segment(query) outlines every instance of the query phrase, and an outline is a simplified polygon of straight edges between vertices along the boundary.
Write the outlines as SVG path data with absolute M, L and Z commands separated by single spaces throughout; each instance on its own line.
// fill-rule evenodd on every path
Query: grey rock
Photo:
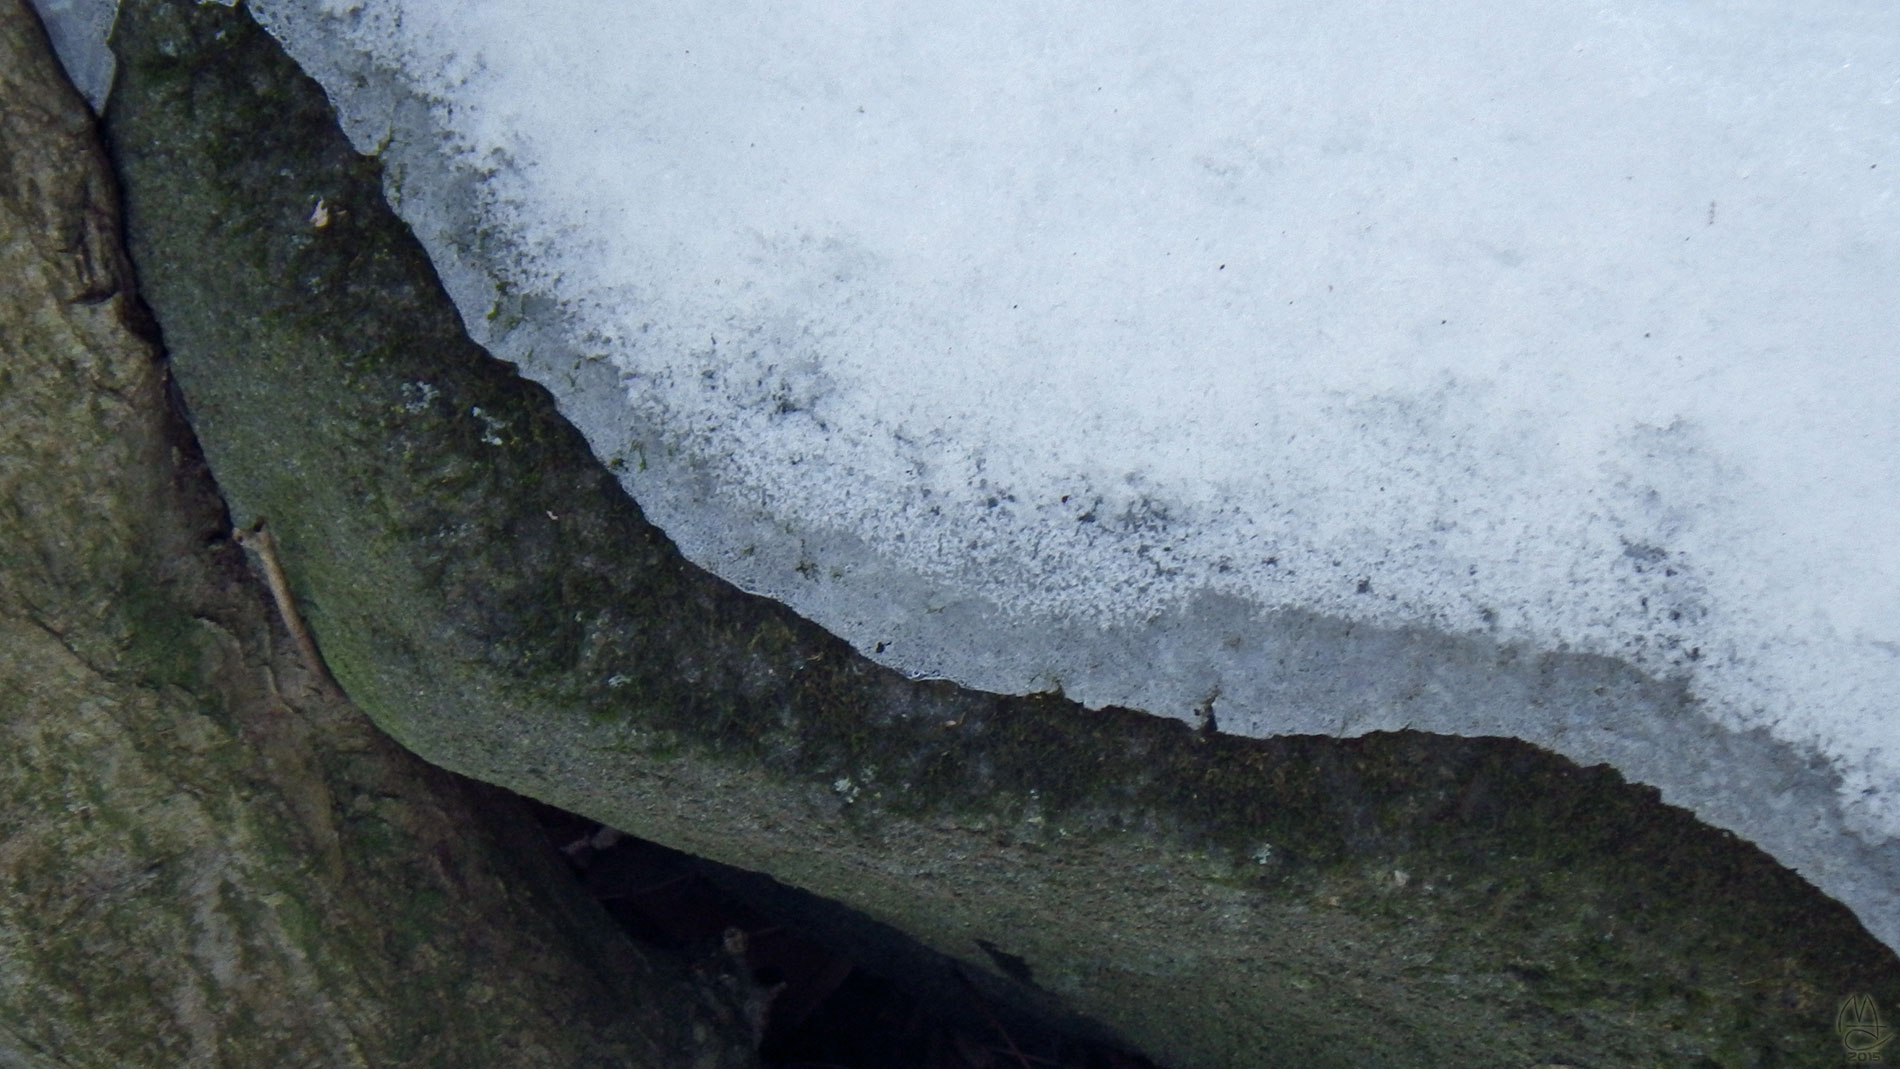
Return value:
M 431 768 L 395 744 L 297 658 L 241 552 L 175 399 L 121 246 L 118 196 L 86 106 L 57 68 L 37 19 L 21 0 L 0 0 L 0 424 L 0 984 L 0 1066 L 160 1066 L 742 1066 L 754 1062 L 737 995 L 679 965 L 640 954 L 579 891 L 516 798 Z
M 1834 1009 L 1851 994 L 1900 999 L 1900 963 L 1844 909 L 1755 849 L 1659 802 L 1655 792 L 1513 741 L 1387 732 L 1349 740 L 1305 736 L 1244 740 L 1121 709 L 1087 711 L 1055 694 L 1012 699 L 902 678 L 778 605 L 718 582 L 685 562 L 556 411 L 548 393 L 470 343 L 419 246 L 384 207 L 379 162 L 351 151 L 321 95 L 238 10 L 148 0 L 125 5 L 115 42 L 123 73 L 106 118 L 129 203 L 130 244 L 212 467 L 239 515 L 268 514 L 335 678 L 383 728 L 433 763 L 589 815 L 603 823 L 830 897 L 956 958 L 997 997 L 1084 1014 L 1174 1066 L 1821 1065 L 1841 1059 Z M 1598 673 L 1605 691 L 1670 702 L 1614 663 L 1574 658 L 1520 667 L 1524 678 Z
M 1180 443 L 1153 442 L 1137 456 L 1030 460 L 988 452 L 991 435 L 942 410 L 914 425 L 902 387 L 880 404 L 846 352 L 884 351 L 887 364 L 934 363 L 954 350 L 977 360 L 986 328 L 947 307 L 942 350 L 907 334 L 904 292 L 933 303 L 901 278 L 906 252 L 870 253 L 884 239 L 845 218 L 809 218 L 753 219 L 769 234 L 791 228 L 832 237 L 793 250 L 770 237 L 753 250 L 780 265 L 762 277 L 736 259 L 697 297 L 669 288 L 695 271 L 680 261 L 657 275 L 625 262 L 627 290 L 595 290 L 587 277 L 549 278 L 553 263 L 575 264 L 555 242 L 521 236 L 561 215 L 548 197 L 560 179 L 538 132 L 521 128 L 519 146 L 482 154 L 471 151 L 469 137 L 487 146 L 499 126 L 465 121 L 476 110 L 506 126 L 534 120 L 501 118 L 491 91 L 513 82 L 512 61 L 495 54 L 496 68 L 452 87 L 435 79 L 436 48 L 458 38 L 471 48 L 486 21 L 449 17 L 427 43 L 413 38 L 382 4 L 340 6 L 320 0 L 251 0 L 251 11 L 337 104 L 341 124 L 359 151 L 378 153 L 385 167 L 387 197 L 422 241 L 473 338 L 544 386 L 653 522 L 677 542 L 685 556 L 742 588 L 784 602 L 878 661 L 915 677 L 950 678 L 967 686 L 1016 694 L 1056 689 L 1092 708 L 1123 706 L 1193 722 L 1208 717 L 1224 732 L 1255 736 L 1310 733 L 1349 736 L 1396 730 L 1522 738 L 1585 765 L 1606 763 L 1636 782 L 1658 787 L 1664 799 L 1754 843 L 1843 903 L 1887 946 L 1900 950 L 1900 840 L 1886 815 L 1885 786 L 1897 777 L 1879 771 L 1882 752 L 1900 749 L 1884 739 L 1882 695 L 1900 689 L 1900 659 L 1870 640 L 1817 638 L 1801 624 L 1782 636 L 1764 599 L 1813 588 L 1790 572 L 1772 581 L 1782 550 L 1721 537 L 1722 530 L 1762 529 L 1742 515 L 1771 502 L 1741 503 L 1755 494 L 1746 459 L 1734 454 L 1733 421 L 1693 416 L 1702 403 L 1681 397 L 1680 419 L 1618 427 L 1613 446 L 1576 474 L 1582 495 L 1551 528 L 1539 521 L 1493 545 L 1494 520 L 1536 514 L 1537 490 L 1519 506 L 1478 503 L 1518 477 L 1510 473 L 1537 432 L 1481 402 L 1450 383 L 1436 401 L 1401 387 L 1398 395 L 1344 399 L 1269 402 L 1296 424 L 1344 418 L 1358 429 L 1307 427 L 1271 466 L 1286 477 L 1277 491 L 1246 491 L 1215 509 L 1190 484 L 1152 470 L 1148 461 L 1198 438 L 1191 430 Z M 603 90 L 617 67 L 635 71 L 669 63 L 637 40 L 625 41 L 620 61 L 590 62 L 577 52 L 570 102 L 578 115 L 609 92 L 629 92 L 625 122 L 605 117 L 595 132 L 615 166 L 598 171 L 602 204 L 613 203 L 657 177 L 647 166 L 667 153 L 683 151 L 682 170 L 745 119 L 715 102 L 696 135 L 670 124 L 634 80 L 623 90 Z M 1772 40 L 1780 29 L 1744 18 L 1719 21 L 1662 50 L 1679 61 L 1680 90 L 1710 75 L 1704 64 L 1729 51 L 1710 42 L 1727 34 Z M 749 76 L 718 63 L 724 89 L 770 112 L 772 96 L 796 83 L 824 97 L 831 88 L 816 57 L 830 47 L 816 38 L 795 70 L 748 88 Z M 1845 98 L 1821 105 L 1820 66 L 1777 68 L 1787 90 L 1776 102 L 1838 116 L 1848 127 L 1880 124 Z M 1837 315 L 1776 305 L 1766 294 L 1733 323 L 1793 313 L 1843 329 L 1841 353 L 1860 350 L 1873 334 L 1844 325 L 1863 321 L 1869 302 L 1848 299 Z M 755 230 L 745 205 L 716 196 L 704 205 L 706 234 L 678 234 L 683 247 L 711 253 L 728 238 Z M 648 241 L 607 217 L 572 218 L 574 241 L 604 242 L 602 256 Z M 1374 493 L 1361 481 L 1392 465 L 1415 471 L 1406 453 L 1438 473 L 1407 491 L 1391 485 Z M 727 174 L 741 184 L 778 172 L 780 152 L 798 155 L 796 139 L 768 151 L 771 135 L 761 135 L 756 174 L 745 164 Z M 680 205 L 699 202 L 689 183 L 654 189 L 654 223 L 664 230 Z M 704 23 L 708 45 L 745 47 L 765 25 L 720 23 Z M 1038 314 L 1013 344 L 1058 354 L 1070 348 Z M 1758 245 L 1765 259 L 1732 280 L 1743 289 L 1797 267 Z M 1520 26 L 1554 43 L 1577 12 L 1550 9 Z M 602 11 L 588 21 L 606 41 L 648 18 L 634 9 L 613 15 Z M 1491 284 L 1467 277 L 1454 254 L 1438 280 L 1471 296 Z M 1150 148 L 1183 164 L 1200 134 L 1186 130 Z M 1352 125 L 1352 104 L 1326 93 L 1313 113 Z M 1821 191 L 1802 180 L 1771 197 L 1791 210 Z M 1658 157 L 1687 175 L 1700 167 L 1681 152 L 1725 154 L 1720 148 L 1690 151 L 1684 143 Z M 1873 45 L 1879 33 L 1820 15 L 1795 37 L 1824 23 Z M 1002 194 L 1016 208 L 1036 213 L 1041 182 Z M 1082 195 L 1102 175 L 1085 168 L 1052 181 Z M 1457 78 L 1493 77 L 1507 54 L 1494 52 Z M 897 188 L 908 185 L 901 155 L 874 169 Z M 1552 588 L 1528 574 L 1565 560 L 1568 579 Z M 1174 67 L 1185 58 L 1157 39 L 1146 61 Z M 1038 53 L 1050 46 L 1046 29 L 1025 25 L 1020 43 Z M 938 124 L 914 113 L 898 125 L 930 141 Z M 630 133 L 651 119 L 686 139 L 677 142 Z M 1753 572 L 1768 585 L 1736 601 L 1740 570 Z M 1316 177 L 1279 188 L 1291 212 Z M 1019 411 L 1007 420 L 1034 438 L 1043 418 Z M 1207 115 L 1213 126 L 1237 131 L 1252 121 L 1232 114 Z M 507 97 L 532 109 L 534 79 L 507 90 Z M 649 310 L 617 328 L 613 306 L 623 302 Z M 1799 142 L 1814 123 L 1798 123 L 1766 143 Z M 1813 209 L 1854 212 L 1850 202 L 1822 194 Z M 1504 322 L 1539 316 L 1534 302 L 1504 310 Z M 1441 539 L 1455 530 L 1455 543 L 1475 535 L 1469 561 Z M 863 162 L 880 150 L 867 143 L 836 149 Z M 1042 112 L 1050 137 L 1063 138 L 1059 109 Z M 1049 107 L 1053 98 L 1034 92 L 1022 102 L 1028 114 Z M 1110 275 L 1085 283 L 1077 297 L 1120 284 Z M 982 240 L 994 252 L 1011 247 L 1012 237 L 998 232 Z M 1242 78 L 1260 88 L 1278 76 L 1262 67 Z M 1041 255 L 1026 245 L 1003 255 L 1020 264 Z M 1680 267 L 1653 263 L 1638 274 L 1659 279 Z M 1390 129 L 1387 146 L 1405 156 L 1407 135 Z M 1481 230 L 1489 210 L 1453 212 Z M 594 195 L 577 189 L 559 199 L 575 209 Z M 1376 500 L 1386 502 L 1352 522 L 1339 518 Z M 1551 283 L 1564 290 L 1579 278 L 1559 268 Z M 1565 130 L 1545 130 L 1553 149 L 1570 143 Z M 783 480 L 801 471 L 809 502 Z M 1650 286 L 1638 283 L 1617 299 L 1640 301 Z M 1305 135 L 1261 127 L 1255 134 L 1299 140 Z M 1208 555 L 1213 544 L 1226 544 L 1234 554 L 1223 562 Z M 1439 504 L 1397 505 L 1420 490 Z M 1272 6 L 1247 10 L 1270 20 L 1289 16 Z M 797 189 L 805 182 L 796 167 L 780 177 Z M 1262 438 L 1242 452 L 1279 453 Z M 1596 344 L 1572 336 L 1566 345 L 1580 353 Z M 1683 311 L 1667 299 L 1655 311 L 1667 317 Z M 1717 260 L 1750 260 L 1738 245 Z M 885 439 L 889 419 L 911 428 Z M 1683 127 L 1712 129 L 1712 113 Z M 1387 460 L 1349 460 L 1368 448 Z M 1487 605 L 1459 604 L 1482 589 Z M 524 24 L 521 34 L 538 37 L 545 29 Z M 1280 35 L 1256 23 L 1262 41 Z M 1816 673 L 1805 684 L 1792 684 L 1801 671 Z M 835 292 L 862 294 L 839 305 Z M 1100 323 L 1110 334 L 1131 328 Z M 1421 253 L 1436 263 L 1442 250 Z M 1137 350 L 1149 343 L 1127 336 Z M 1526 160 L 1550 155 L 1533 149 Z

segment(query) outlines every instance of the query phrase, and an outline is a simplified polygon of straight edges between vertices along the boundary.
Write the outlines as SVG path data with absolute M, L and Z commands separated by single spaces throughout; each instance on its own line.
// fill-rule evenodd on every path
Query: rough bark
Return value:
M 751 1063 L 749 1031 L 718 984 L 637 954 L 561 868 L 513 798 L 435 770 L 401 749 L 299 660 L 238 547 L 194 441 L 174 410 L 167 375 L 120 244 L 118 197 L 89 112 L 52 60 L 36 19 L 20 0 L 0 0 L 0 676 L 0 1066 L 60 1066 L 737 1066 Z

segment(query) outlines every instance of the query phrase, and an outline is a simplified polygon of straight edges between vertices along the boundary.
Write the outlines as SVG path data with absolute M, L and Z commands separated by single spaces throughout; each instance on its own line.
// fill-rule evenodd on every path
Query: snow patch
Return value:
M 1900 835 L 1900 539 L 1900 364 L 1891 329 L 1900 308 L 1900 8 L 1825 0 L 1818 5 L 1452 1 L 1448 5 L 1134 2 L 634 5 L 612 15 L 580 1 L 260 0 L 253 9 L 329 87 L 357 144 L 392 161 L 392 195 L 431 250 L 474 335 L 542 381 L 686 555 L 740 585 L 781 599 L 887 664 L 1000 692 L 1058 689 L 1091 705 L 1125 704 L 1241 732 L 1421 730 L 1516 734 L 1585 760 L 1607 760 L 1800 865 L 1868 916 L 1895 903 L 1894 876 L 1842 875 L 1843 856 Z M 1799 811 L 1762 809 L 1773 762 L 1816 754 Z M 1812 845 L 1817 821 L 1861 845 Z

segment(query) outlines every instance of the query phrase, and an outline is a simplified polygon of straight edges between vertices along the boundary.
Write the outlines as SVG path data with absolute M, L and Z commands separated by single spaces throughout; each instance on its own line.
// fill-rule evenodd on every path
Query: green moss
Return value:
M 1900 993 L 1900 968 L 1847 914 L 1762 856 L 1601 769 L 1583 769 L 1517 742 L 1394 734 L 1355 739 L 1213 737 L 1128 710 L 1087 711 L 1055 694 L 1007 699 L 895 676 L 783 608 L 733 590 L 688 565 L 620 490 L 609 468 L 645 461 L 644 451 L 600 465 L 545 393 L 468 342 L 410 235 L 380 208 L 379 172 L 338 138 L 320 98 L 253 31 L 226 26 L 221 62 L 129 63 L 144 88 L 125 100 L 123 120 L 163 134 L 119 149 L 133 203 L 134 256 L 159 268 L 152 291 L 207 450 L 239 516 L 269 515 L 334 674 L 386 730 L 434 761 L 741 867 L 759 868 L 852 903 L 986 969 L 972 932 L 1033 962 L 1037 976 L 1070 976 L 1063 993 L 1177 1064 L 1541 1064 L 1567 1051 L 1602 1064 L 1800 1064 L 1838 1058 L 1827 1000 L 1863 987 Z M 349 213 L 319 234 L 307 225 L 315 190 Z M 892 842 L 935 882 L 888 876 Z M 375 850 L 373 821 L 352 832 Z
M 118 602 L 128 623 L 127 633 L 130 644 L 126 659 L 146 685 L 191 687 L 202 677 L 206 650 L 202 629 L 179 604 L 172 591 L 142 574 L 134 573 L 121 584 Z

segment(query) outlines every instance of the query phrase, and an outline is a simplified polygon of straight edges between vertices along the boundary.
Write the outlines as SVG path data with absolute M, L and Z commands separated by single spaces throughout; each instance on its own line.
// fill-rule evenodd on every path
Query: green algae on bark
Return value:
M 683 561 L 536 387 L 469 342 L 416 242 L 383 206 L 378 164 L 349 150 L 321 96 L 237 10 L 148 0 L 126 4 L 117 41 L 124 73 L 108 124 L 131 204 L 131 247 L 164 326 L 208 457 L 239 513 L 269 515 L 336 677 L 382 726 L 428 759 L 671 846 L 773 876 L 848 904 L 990 974 L 999 986 L 1033 985 L 1176 1066 L 1263 1065 L 1834 1064 L 1834 1007 L 1858 991 L 1900 999 L 1900 968 L 1848 913 L 1747 845 L 1658 803 L 1655 793 L 1507 740 L 1398 735 L 1240 740 L 1121 710 L 1091 712 L 1055 696 L 1003 698 L 898 677 L 781 607 L 733 590 Z M 1661 687 L 1604 661 L 1606 686 Z
M 147 1066 L 735 1066 L 751 1063 L 751 1032 L 726 996 L 676 966 L 644 960 L 577 889 L 513 799 L 446 774 L 403 751 L 335 693 L 310 684 L 226 533 L 230 525 L 175 401 L 120 245 L 118 197 L 89 112 L 55 65 L 34 15 L 20 0 L 0 0 L 0 422 L 0 985 L 0 1063 L 10 1067 Z

